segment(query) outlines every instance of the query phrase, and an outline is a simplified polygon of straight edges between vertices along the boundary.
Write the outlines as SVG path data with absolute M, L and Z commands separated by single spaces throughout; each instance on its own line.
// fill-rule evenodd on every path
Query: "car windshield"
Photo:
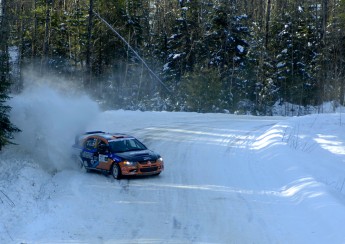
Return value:
M 147 149 L 141 142 L 134 138 L 125 138 L 123 139 L 119 139 L 112 141 L 109 142 L 110 150 L 110 151 L 114 153 L 118 153 L 132 151 L 145 150 Z

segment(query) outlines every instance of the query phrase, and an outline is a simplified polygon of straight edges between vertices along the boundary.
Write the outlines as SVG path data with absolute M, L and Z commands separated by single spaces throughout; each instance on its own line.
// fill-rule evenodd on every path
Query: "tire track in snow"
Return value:
M 200 146 L 205 144 L 219 148 L 217 154 L 223 155 L 224 159 L 228 158 L 230 153 L 233 155 L 238 154 L 240 149 L 247 150 L 250 145 L 254 142 L 260 131 L 264 128 L 271 126 L 266 124 L 253 128 L 248 131 L 242 131 L 233 129 L 212 127 L 204 125 L 199 125 L 191 124 L 192 126 L 181 125 L 181 127 L 173 126 L 164 126 L 145 128 L 140 131 L 140 135 L 146 139 L 145 143 L 164 145 L 165 144 L 174 143 L 183 144 L 188 150 L 182 148 L 183 157 L 180 155 L 175 155 L 181 162 L 185 162 L 185 159 L 195 158 L 195 154 Z M 184 238 L 191 240 L 197 240 L 198 238 L 196 233 L 210 231 L 215 233 L 220 231 L 212 228 L 208 230 L 205 227 L 205 219 L 211 219 L 216 222 L 223 223 L 225 229 L 227 224 L 223 217 L 219 216 L 218 212 L 229 208 L 233 202 L 246 202 L 247 209 L 246 212 L 248 222 L 257 222 L 260 220 L 255 220 L 253 211 L 250 207 L 250 203 L 244 198 L 240 192 L 229 196 L 220 195 L 209 198 L 208 194 L 201 194 L 196 187 L 194 192 L 184 190 L 176 196 L 181 200 L 179 211 L 185 207 L 184 213 L 194 212 L 193 216 L 199 221 L 195 222 L 181 218 L 179 214 L 174 213 L 171 217 L 172 232 L 171 239 Z M 192 170 L 187 177 L 180 177 L 186 174 L 182 172 L 173 178 L 170 178 L 175 184 L 180 181 L 182 190 L 187 182 L 192 183 L 197 176 Z M 188 199 L 193 199 L 195 205 L 199 206 L 199 211 L 191 211 L 188 207 Z M 250 155 L 245 154 L 245 165 L 250 168 Z M 216 210 L 209 206 L 210 200 L 219 207 Z M 238 233 L 232 232 L 228 238 L 234 238 Z M 207 216 L 207 218 L 200 217 L 196 214 Z M 154 143 L 157 139 L 160 143 Z M 174 212 L 173 207 L 170 211 Z M 201 198 L 201 201 L 197 201 Z
M 178 122 L 173 122 L 163 125 L 158 123 L 131 130 L 132 134 L 140 139 L 152 149 L 160 153 L 164 157 L 166 164 L 166 169 L 159 177 L 126 178 L 119 181 L 96 173 L 84 173 L 77 171 L 67 171 L 59 172 L 54 178 L 59 185 L 47 213 L 43 218 L 52 218 L 46 222 L 46 235 L 58 240 L 68 232 L 71 240 L 86 240 L 90 242 L 111 241 L 115 240 L 120 243 L 230 243 L 236 240 L 246 240 L 248 231 L 241 229 L 248 221 L 255 228 L 258 223 L 251 208 L 243 206 L 245 201 L 250 207 L 250 201 L 243 197 L 243 187 L 241 183 L 245 182 L 243 175 L 239 175 L 248 165 L 241 149 L 245 144 L 253 128 L 247 128 L 242 121 L 235 121 L 229 120 L 229 125 L 224 126 L 224 121 L 199 121 L 199 115 L 195 120 L 188 123 Z M 65 222 L 58 216 L 67 216 L 78 221 L 79 227 Z M 70 206 L 64 209 L 62 203 Z M 242 216 L 247 216 L 244 221 Z M 54 234 L 53 229 L 58 229 Z

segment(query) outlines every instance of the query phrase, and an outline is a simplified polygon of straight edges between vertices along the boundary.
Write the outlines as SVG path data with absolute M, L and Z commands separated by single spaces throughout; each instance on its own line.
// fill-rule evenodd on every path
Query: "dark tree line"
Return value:
M 0 7 L 0 129 L 0 152 L 4 145 L 11 143 L 9 140 L 13 138 L 13 133 L 17 132 L 20 130 L 13 125 L 12 125 L 9 118 L 9 112 L 11 108 L 5 103 L 9 98 L 9 89 L 11 84 L 10 81 L 10 75 L 9 52 L 8 44 L 9 42 L 9 35 L 10 27 L 9 22 L 7 18 L 7 9 L 3 6 L 6 6 L 6 0 L 2 0 Z
M 23 72 L 11 78 L 8 69 L 8 48 L 17 47 L 19 59 L 17 65 L 20 71 L 32 68 L 43 74 L 54 74 L 64 78 L 80 89 L 86 90 L 107 108 L 112 109 L 122 108 L 128 109 L 213 112 L 248 113 L 270 115 L 272 106 L 276 103 L 293 103 L 301 106 L 321 104 L 326 101 L 334 101 L 344 105 L 345 23 L 345 0 L 192 0 L 15 0 L 9 1 L 2 0 L 1 29 L 9 33 L 1 36 L 1 82 L 12 82 L 12 88 L 19 93 L 22 88 Z M 127 41 L 131 48 L 98 18 L 97 13 L 103 18 Z M 135 50 L 159 78 L 159 82 L 130 48 Z

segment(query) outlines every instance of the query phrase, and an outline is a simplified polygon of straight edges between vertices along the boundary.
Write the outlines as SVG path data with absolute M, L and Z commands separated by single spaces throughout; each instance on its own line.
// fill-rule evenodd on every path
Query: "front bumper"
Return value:
M 135 166 L 127 166 L 121 163 L 120 162 L 121 171 L 122 175 L 152 175 L 161 173 L 164 169 L 164 163 L 162 162 L 152 162 L 149 161 L 145 162 L 136 163 L 138 164 Z

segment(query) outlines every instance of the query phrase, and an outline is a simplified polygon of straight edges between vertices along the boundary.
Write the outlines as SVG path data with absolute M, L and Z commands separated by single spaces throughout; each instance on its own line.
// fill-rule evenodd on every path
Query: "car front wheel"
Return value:
M 118 164 L 113 164 L 111 172 L 113 177 L 118 180 L 121 178 L 122 174 L 121 175 L 121 170 Z

